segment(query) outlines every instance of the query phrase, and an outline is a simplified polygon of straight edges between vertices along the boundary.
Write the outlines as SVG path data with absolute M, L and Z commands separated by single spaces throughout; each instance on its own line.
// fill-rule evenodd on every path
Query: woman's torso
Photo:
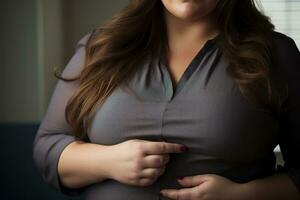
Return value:
M 90 142 L 105 145 L 117 144 L 130 139 L 140 139 L 154 141 L 163 141 L 183 144 L 189 148 L 188 152 L 181 154 L 171 154 L 164 174 L 151 186 L 143 187 L 125 185 L 111 179 L 89 186 L 84 193 L 87 200 L 140 200 L 169 199 L 159 194 L 159 190 L 165 188 L 178 188 L 182 187 L 176 182 L 176 177 L 210 173 L 219 174 L 237 182 L 246 182 L 272 173 L 275 166 L 275 159 L 273 151 L 278 142 L 278 119 L 264 107 L 246 100 L 242 95 L 235 84 L 226 73 L 227 62 L 223 55 L 222 50 L 212 41 L 208 41 L 201 53 L 196 56 L 181 78 L 174 92 L 169 72 L 159 58 L 151 59 L 145 59 L 145 62 L 128 84 L 128 88 L 124 85 L 115 89 L 95 115 L 91 128 L 88 134 Z

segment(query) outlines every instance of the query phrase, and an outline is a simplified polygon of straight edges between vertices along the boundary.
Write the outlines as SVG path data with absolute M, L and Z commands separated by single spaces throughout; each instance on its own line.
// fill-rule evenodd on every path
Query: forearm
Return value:
M 254 180 L 247 183 L 243 184 L 243 192 L 244 196 L 243 200 L 281 200 L 285 199 L 288 200 L 300 200 L 300 196 L 297 189 L 288 176 L 287 176 L 283 174 L 277 174 L 268 177 Z
M 93 183 L 100 182 L 110 177 L 108 172 L 109 168 L 108 164 L 108 160 L 111 156 L 108 151 L 109 146 L 100 145 L 91 143 L 87 143 L 79 141 L 76 141 L 71 143 L 65 148 L 60 157 L 58 165 L 58 170 L 59 176 L 63 185 L 70 188 L 77 188 L 88 185 Z

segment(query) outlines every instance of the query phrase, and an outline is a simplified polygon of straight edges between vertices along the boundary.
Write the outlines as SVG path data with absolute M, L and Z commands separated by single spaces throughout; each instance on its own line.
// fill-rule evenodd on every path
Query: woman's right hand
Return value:
M 185 146 L 181 144 L 163 142 L 155 141 L 151 141 L 136 139 L 132 139 L 118 144 L 109 146 L 109 150 L 111 157 L 111 161 L 109 168 L 109 177 L 122 183 L 130 185 L 141 186 L 145 186 L 150 185 L 155 182 L 158 177 L 164 173 L 166 163 L 170 160 L 169 153 L 180 153 L 185 152 Z

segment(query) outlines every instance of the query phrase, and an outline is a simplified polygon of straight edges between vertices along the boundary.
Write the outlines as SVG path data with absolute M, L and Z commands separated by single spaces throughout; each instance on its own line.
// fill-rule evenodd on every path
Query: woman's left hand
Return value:
M 160 191 L 162 195 L 171 199 L 182 200 L 239 200 L 243 199 L 241 195 L 245 195 L 244 191 L 242 191 L 244 188 L 244 184 L 236 183 L 224 177 L 218 175 L 212 174 L 206 174 L 202 175 L 188 176 L 181 179 L 177 179 L 179 184 L 187 188 L 173 189 L 164 189 Z

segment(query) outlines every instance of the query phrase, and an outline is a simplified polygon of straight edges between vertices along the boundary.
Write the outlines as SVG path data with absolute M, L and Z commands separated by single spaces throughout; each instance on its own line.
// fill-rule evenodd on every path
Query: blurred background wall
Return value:
M 22 1 L 12 0 L 11 1 L 1 2 L 0 11 L 0 16 L 1 28 L 0 35 L 2 48 L 0 48 L 1 62 L 1 71 L 0 86 L 1 90 L 0 107 L 1 112 L 0 119 L 1 122 L 28 121 L 36 121 L 39 119 L 41 111 L 39 106 L 41 96 L 39 92 L 40 90 L 40 70 L 38 66 L 38 43 L 37 39 L 38 35 L 37 16 L 37 4 L 35 0 Z
M 0 34 L 2 42 L 1 55 L 2 61 L 1 66 L 2 72 L 0 82 L 0 88 L 3 95 L 0 99 L 0 123 L 23 122 L 39 122 L 45 111 L 57 80 L 53 75 L 53 67 L 64 66 L 73 54 L 76 42 L 86 33 L 106 20 L 126 5 L 127 0 L 114 0 L 110 1 L 100 0 L 9 0 L 1 1 L 0 12 L 1 31 Z

